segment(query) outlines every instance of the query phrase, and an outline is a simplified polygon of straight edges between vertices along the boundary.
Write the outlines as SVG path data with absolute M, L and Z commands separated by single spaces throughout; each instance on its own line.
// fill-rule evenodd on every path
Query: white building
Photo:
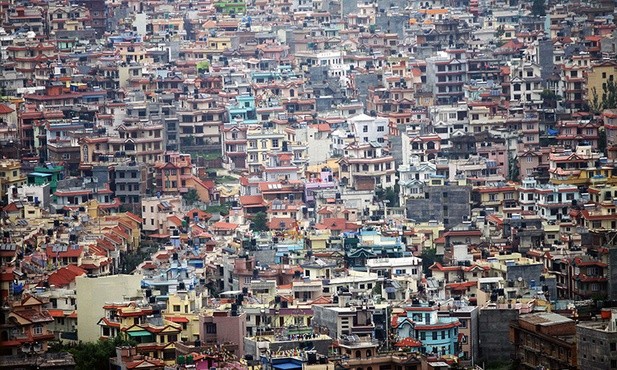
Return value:
M 8 204 L 19 201 L 26 202 L 36 205 L 43 209 L 49 209 L 51 203 L 50 184 L 37 185 L 25 185 L 17 187 L 16 186 L 12 186 L 7 193 L 8 200 Z
M 372 117 L 365 114 L 360 114 L 348 119 L 349 124 L 352 131 L 358 139 L 359 141 L 367 143 L 372 142 L 385 143 L 387 140 L 388 125 L 389 121 L 387 118 L 379 117 Z

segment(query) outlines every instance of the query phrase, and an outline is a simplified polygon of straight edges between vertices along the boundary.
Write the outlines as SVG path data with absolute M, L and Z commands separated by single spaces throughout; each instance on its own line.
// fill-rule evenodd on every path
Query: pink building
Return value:
M 246 313 L 240 312 L 234 302 L 230 311 L 217 311 L 207 314 L 200 315 L 199 338 L 203 344 L 232 344 L 232 349 L 237 358 L 241 358 L 244 354 L 244 338 L 246 335 Z
M 490 142 L 476 142 L 476 150 L 478 155 L 487 159 L 494 162 L 498 169 L 497 173 L 503 176 L 504 178 L 508 178 L 509 174 L 509 170 L 508 157 L 507 147 L 502 143 Z

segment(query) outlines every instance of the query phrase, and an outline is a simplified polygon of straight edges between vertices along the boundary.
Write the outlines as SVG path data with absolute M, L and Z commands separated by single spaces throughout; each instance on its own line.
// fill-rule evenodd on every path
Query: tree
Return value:
M 546 15 L 545 2 L 544 0 L 533 0 L 532 8 L 531 9 L 531 13 L 536 16 L 544 16 Z
M 267 215 L 265 212 L 258 212 L 253 218 L 250 227 L 251 230 L 256 231 L 267 231 L 269 230 L 268 226 L 268 222 Z
M 183 196 L 183 198 L 187 205 L 191 206 L 192 205 L 199 201 L 200 199 L 199 195 L 196 189 L 192 188 L 190 188 Z
M 603 84 L 602 89 L 602 93 L 601 98 L 595 86 L 591 91 L 592 95 L 588 102 L 589 107 L 593 112 L 597 114 L 601 113 L 604 109 L 613 109 L 617 108 L 617 84 L 613 81 L 608 81 Z
M 431 272 L 429 268 L 436 262 L 443 262 L 443 256 L 438 256 L 436 252 L 436 248 L 423 248 L 421 255 L 423 270 L 426 276 L 431 276 Z
M 599 134 L 598 143 L 598 151 L 605 154 L 606 156 L 607 143 L 607 139 L 606 132 L 603 126 L 599 129 L 598 136 Z
M 76 363 L 75 370 L 109 370 L 109 359 L 116 356 L 116 347 L 129 346 L 136 346 L 135 342 L 127 338 L 126 335 L 119 335 L 113 339 L 107 340 L 100 339 L 96 342 L 80 342 L 77 344 L 67 345 L 60 343 L 50 348 L 50 352 L 68 352 L 72 354 Z
M 196 64 L 197 72 L 200 73 L 204 73 L 208 71 L 209 70 L 210 62 L 206 60 L 205 61 L 201 61 Z

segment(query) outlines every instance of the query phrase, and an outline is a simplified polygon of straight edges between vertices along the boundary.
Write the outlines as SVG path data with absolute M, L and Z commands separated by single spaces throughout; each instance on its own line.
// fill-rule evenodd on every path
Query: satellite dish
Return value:
M 523 278 L 519 276 L 517 279 L 520 283 L 521 282 L 523 281 Z

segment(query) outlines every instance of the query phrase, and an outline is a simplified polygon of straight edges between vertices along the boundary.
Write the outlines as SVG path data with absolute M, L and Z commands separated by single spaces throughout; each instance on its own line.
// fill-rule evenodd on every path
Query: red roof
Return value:
M 213 224 L 212 225 L 212 229 L 215 230 L 229 230 L 227 231 L 235 230 L 238 226 L 238 224 L 225 222 L 220 221 Z
M 126 213 L 125 211 L 125 215 L 132 220 L 136 222 L 141 224 L 142 223 L 142 219 L 141 217 L 137 215 L 127 211 Z
M 361 226 L 351 222 L 347 222 L 344 218 L 327 218 L 320 223 L 315 226 L 316 229 L 324 230 L 345 231 L 357 231 Z
M 67 247 L 68 248 L 64 251 L 58 251 L 58 249 L 55 250 L 49 246 L 46 249 L 46 255 L 50 258 L 56 258 L 54 257 L 63 258 L 67 258 L 80 257 L 82 254 L 83 250 L 83 246 Z
M 48 309 L 49 314 L 53 317 L 56 318 L 60 318 L 65 317 L 64 311 L 60 309 Z
M 409 337 L 408 337 L 399 341 L 394 344 L 395 347 L 420 347 L 422 346 L 422 342 L 413 338 Z
M 173 316 L 171 317 L 167 317 L 166 319 L 175 323 L 188 323 L 189 321 L 189 319 L 185 317 L 181 316 Z
M 268 222 L 268 227 L 272 230 L 277 230 L 281 229 L 288 230 L 293 229 L 295 228 L 297 224 L 295 219 L 290 218 L 272 218 L 272 220 Z M 283 227 L 280 226 L 283 225 Z
M 0 104 L 0 114 L 9 114 L 14 112 L 15 110 L 4 104 Z
M 239 197 L 240 204 L 244 207 L 265 207 L 266 205 L 261 195 L 247 195 L 243 196 Z
M 182 220 L 178 217 L 174 215 L 172 215 L 167 218 L 169 222 L 170 222 L 176 226 L 177 227 L 183 226 L 182 225 Z
M 86 271 L 81 268 L 74 265 L 68 265 L 57 270 L 50 274 L 47 280 L 49 285 L 53 285 L 57 287 L 62 287 L 66 286 L 75 281 L 75 278 L 86 274 Z

